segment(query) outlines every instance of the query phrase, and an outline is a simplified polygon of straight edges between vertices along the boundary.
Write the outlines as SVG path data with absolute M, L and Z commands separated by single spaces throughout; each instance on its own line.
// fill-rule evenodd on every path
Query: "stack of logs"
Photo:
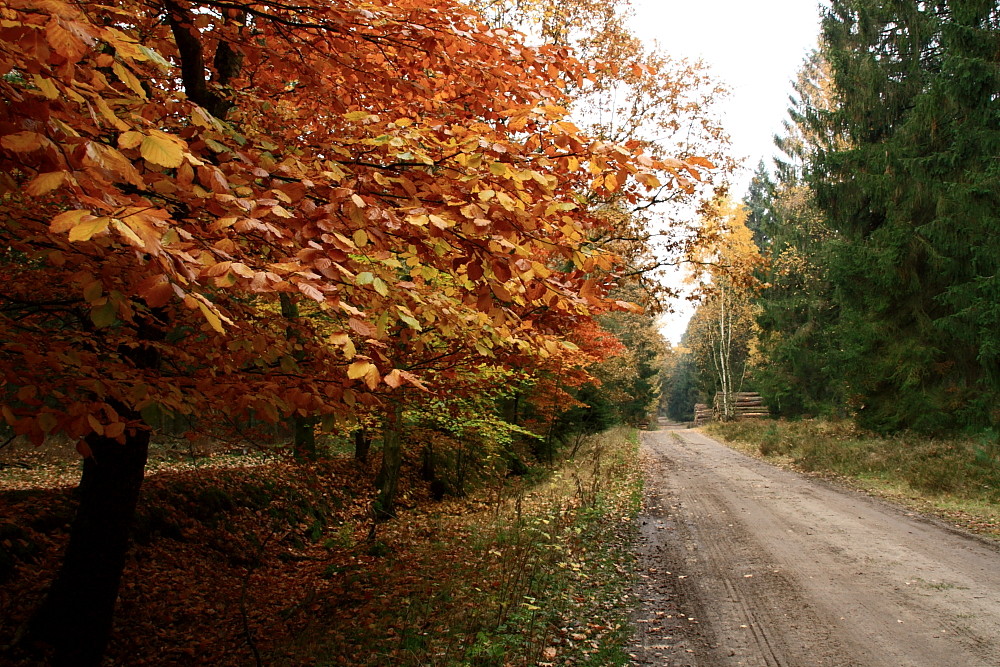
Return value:
M 770 416 L 768 409 L 764 404 L 762 397 L 757 392 L 737 392 L 733 394 L 733 404 L 734 418 L 737 420 L 759 418 L 766 418 Z M 720 392 L 715 395 L 715 414 L 716 418 L 722 415 L 723 407 L 723 394 Z
M 737 420 L 759 418 L 766 418 L 770 416 L 768 408 L 764 405 L 762 397 L 757 392 L 738 392 L 733 395 L 734 418 Z M 716 393 L 714 408 L 704 404 L 694 404 L 694 424 L 698 426 L 713 420 L 721 418 L 723 410 L 723 393 Z
M 699 426 L 713 420 L 713 409 L 706 404 L 699 404 L 694 404 L 694 422 L 695 426 Z

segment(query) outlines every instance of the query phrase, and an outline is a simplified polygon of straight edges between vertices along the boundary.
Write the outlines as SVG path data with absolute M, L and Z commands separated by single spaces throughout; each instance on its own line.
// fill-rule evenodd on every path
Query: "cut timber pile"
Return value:
M 713 409 L 706 404 L 695 404 L 694 409 L 694 422 L 696 426 L 706 423 L 712 420 L 714 416 Z
M 770 416 L 769 410 L 764 404 L 762 397 L 757 392 L 736 392 L 733 396 L 733 405 L 735 413 L 735 419 L 739 420 L 743 419 L 766 418 Z M 723 393 L 716 393 L 715 400 L 715 413 L 717 417 L 722 411 Z

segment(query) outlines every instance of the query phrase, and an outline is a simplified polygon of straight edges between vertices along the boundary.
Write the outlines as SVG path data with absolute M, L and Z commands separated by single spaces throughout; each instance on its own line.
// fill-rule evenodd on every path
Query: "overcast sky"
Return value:
M 634 31 L 643 39 L 650 42 L 656 40 L 671 56 L 705 60 L 714 74 L 732 89 L 732 97 L 720 106 L 737 154 L 748 156 L 747 167 L 751 173 L 761 157 L 767 159 L 773 152 L 772 137 L 786 116 L 790 84 L 806 55 L 817 43 L 819 13 L 817 0 L 632 0 L 635 11 Z M 750 176 L 744 176 L 739 185 L 744 187 Z
M 741 198 L 759 159 L 769 161 L 774 151 L 772 138 L 785 118 L 791 82 L 808 52 L 816 46 L 819 27 L 819 6 L 817 0 L 632 0 L 636 16 L 632 27 L 643 40 L 659 42 L 665 51 L 676 58 L 703 59 L 714 75 L 732 90 L 731 97 L 720 106 L 724 124 L 731 137 L 736 155 L 746 157 L 743 172 L 735 178 L 733 195 Z M 665 319 L 662 331 L 674 344 L 678 343 L 691 313 L 683 304 L 678 304 L 678 313 Z

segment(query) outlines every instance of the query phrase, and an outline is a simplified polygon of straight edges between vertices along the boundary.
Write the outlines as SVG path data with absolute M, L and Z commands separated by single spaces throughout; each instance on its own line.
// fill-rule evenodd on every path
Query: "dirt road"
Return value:
M 701 434 L 685 430 L 662 430 L 642 434 L 651 470 L 641 528 L 638 634 L 633 651 L 635 665 L 714 667 L 744 666 L 923 667 L 1000 667 L 1000 551 L 996 546 L 865 496 L 783 470 L 742 455 Z

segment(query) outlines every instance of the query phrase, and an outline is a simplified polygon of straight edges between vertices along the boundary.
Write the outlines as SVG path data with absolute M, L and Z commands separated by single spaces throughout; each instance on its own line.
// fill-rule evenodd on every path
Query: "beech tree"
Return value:
M 661 278 L 665 268 L 681 265 L 705 244 L 692 211 L 724 192 L 736 163 L 731 153 L 729 139 L 713 106 L 728 93 L 703 63 L 671 57 L 668 46 L 648 45 L 636 37 L 626 26 L 632 14 L 631 0 L 468 0 L 495 25 L 519 30 L 538 43 L 571 46 L 580 59 L 596 64 L 592 77 L 570 83 L 572 95 L 571 110 L 590 134 L 614 143 L 638 142 L 650 156 L 665 160 L 682 159 L 706 168 L 699 172 L 683 173 L 679 182 L 646 181 L 652 188 L 636 201 L 621 200 L 616 193 L 590 192 L 588 202 L 609 219 L 591 238 L 591 242 L 622 256 L 629 277 L 641 283 L 654 310 L 676 295 Z
M 0 207 L 0 269 L 7 287 L 0 299 L 1 416 L 13 435 L 39 442 L 56 433 L 75 438 L 84 461 L 80 507 L 63 567 L 29 635 L 55 647 L 55 664 L 96 665 L 106 642 L 132 515 L 139 492 L 151 430 L 149 413 L 156 410 L 233 419 L 345 419 L 360 407 L 381 410 L 398 424 L 400 391 L 432 391 L 450 380 L 447 371 L 424 377 L 421 370 L 445 356 L 550 356 L 571 353 L 558 332 L 616 304 L 607 298 L 615 255 L 586 242 L 605 222 L 586 203 L 587 192 L 635 200 L 644 186 L 680 185 L 698 171 L 693 163 L 650 159 L 638 141 L 622 145 L 591 139 L 565 118 L 567 84 L 581 85 L 589 73 L 561 47 L 526 48 L 458 3 L 424 0 L 389 3 L 151 2 L 100 3 L 14 0 L 0 9 Z
M 573 99 L 571 109 L 591 134 L 615 143 L 638 142 L 653 157 L 686 158 L 713 169 L 707 173 L 691 174 L 676 188 L 673 183 L 651 189 L 637 201 L 625 200 L 615 193 L 590 192 L 587 201 L 606 221 L 590 235 L 590 243 L 622 258 L 620 289 L 648 313 L 614 313 L 600 317 L 601 325 L 624 343 L 626 349 L 604 355 L 609 361 L 590 368 L 597 381 L 564 385 L 555 402 L 570 408 L 570 394 L 583 402 L 559 418 L 547 416 L 557 429 L 573 430 L 600 411 L 603 417 L 592 422 L 604 424 L 616 418 L 635 423 L 655 400 L 657 373 L 655 359 L 662 344 L 651 319 L 676 295 L 663 278 L 663 270 L 689 261 L 709 239 L 699 231 L 697 218 L 690 213 L 725 190 L 727 178 L 735 166 L 721 122 L 713 110 L 714 103 L 726 93 L 702 63 L 675 59 L 662 46 L 645 44 L 626 28 L 631 14 L 630 0 L 469 0 L 495 25 L 518 30 L 539 43 L 572 46 L 579 57 L 597 63 L 594 77 L 572 85 Z M 535 388 L 534 400 L 539 401 L 538 389 L 552 384 L 547 380 Z

